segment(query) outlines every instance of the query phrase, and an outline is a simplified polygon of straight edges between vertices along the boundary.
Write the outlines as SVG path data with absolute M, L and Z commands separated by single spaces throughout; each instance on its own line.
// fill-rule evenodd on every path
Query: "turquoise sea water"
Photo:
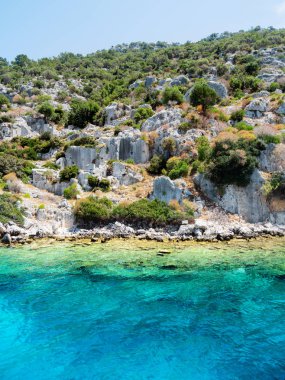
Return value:
M 0 380 L 26 379 L 53 380 L 102 379 L 169 379 L 174 380 L 195 379 L 259 379 L 285 379 L 285 240 L 249 244 L 245 242 L 223 245 L 173 245 L 166 247 L 171 251 L 170 255 L 160 256 L 156 253 L 163 247 L 147 243 L 118 242 L 89 246 L 48 244 L 44 247 L 28 246 L 14 249 L 0 248 Z

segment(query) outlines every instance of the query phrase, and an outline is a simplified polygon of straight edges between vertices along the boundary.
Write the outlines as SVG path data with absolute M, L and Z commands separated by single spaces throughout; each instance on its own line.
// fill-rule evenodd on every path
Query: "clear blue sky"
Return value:
M 11 60 L 18 54 L 23 53 L 34 59 L 47 56 L 54 56 L 66 51 L 85 54 L 123 42 L 141 41 L 152 42 L 159 41 L 176 42 L 195 41 L 207 36 L 214 32 L 236 31 L 258 25 L 263 26 L 285 27 L 285 0 L 279 0 L 113 0 L 0 0 L 1 19 L 0 24 L 1 39 L 0 46 L 0 56 Z

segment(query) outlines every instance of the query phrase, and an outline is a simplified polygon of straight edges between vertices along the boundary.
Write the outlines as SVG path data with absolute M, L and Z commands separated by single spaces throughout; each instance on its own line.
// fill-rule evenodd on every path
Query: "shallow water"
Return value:
M 220 379 L 285 379 L 285 240 L 276 239 L 251 243 L 237 242 L 226 244 L 185 244 L 161 246 L 152 243 L 112 242 L 105 245 L 74 245 L 47 243 L 45 247 L 29 246 L 14 249 L 0 248 L 0 379 L 61 379 L 65 380 L 86 379 L 169 379 L 173 380 Z M 158 256 L 158 250 L 170 249 L 171 255 Z

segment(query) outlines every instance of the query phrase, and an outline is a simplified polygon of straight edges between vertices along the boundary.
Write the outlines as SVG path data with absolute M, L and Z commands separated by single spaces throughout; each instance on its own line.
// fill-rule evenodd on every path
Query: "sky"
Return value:
M 154 42 L 158 41 L 175 42 L 197 41 L 213 33 L 232 32 L 249 29 L 256 26 L 281 28 L 285 27 L 285 0 L 116 0 L 0 0 L 0 56 L 12 60 L 19 54 L 26 54 L 33 59 L 55 56 L 62 52 L 69 52 L 85 54 L 110 47 L 120 43 L 136 41 Z

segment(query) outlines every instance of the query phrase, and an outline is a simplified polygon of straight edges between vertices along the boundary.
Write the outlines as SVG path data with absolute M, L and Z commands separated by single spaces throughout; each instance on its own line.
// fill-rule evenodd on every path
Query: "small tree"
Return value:
M 94 121 L 95 115 L 99 112 L 99 108 L 98 104 L 91 100 L 87 101 L 82 101 L 74 100 L 71 105 L 71 110 L 68 117 L 68 123 L 69 125 L 73 125 L 79 128 L 84 128 L 88 123 L 92 123 Z
M 204 115 L 206 114 L 207 109 L 215 104 L 216 104 L 219 99 L 219 98 L 216 92 L 208 85 L 206 81 L 202 80 L 199 80 L 194 86 L 190 95 L 190 103 L 194 106 L 202 106 L 202 110 Z
M 10 101 L 9 100 L 5 95 L 1 94 L 0 95 L 0 108 L 4 105 L 8 106 L 10 105 Z
M 183 101 L 183 96 L 181 92 L 177 86 L 173 86 L 175 87 L 167 87 L 164 92 L 163 95 L 162 102 L 165 104 L 169 104 L 167 103 L 171 101 L 179 103 L 180 105 Z

